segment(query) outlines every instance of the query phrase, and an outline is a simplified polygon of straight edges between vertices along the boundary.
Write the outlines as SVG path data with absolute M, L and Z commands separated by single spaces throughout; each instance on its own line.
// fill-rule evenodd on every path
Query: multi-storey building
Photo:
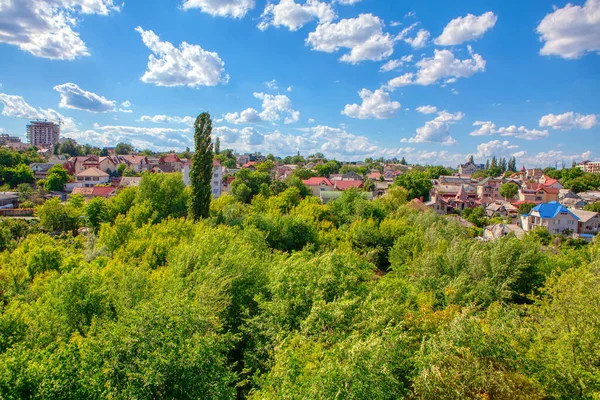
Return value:
M 600 161 L 585 161 L 576 166 L 581 169 L 585 172 L 597 174 L 600 173 Z
M 51 121 L 41 120 L 36 120 L 27 125 L 27 139 L 31 145 L 45 147 L 51 146 L 60 140 L 60 125 Z

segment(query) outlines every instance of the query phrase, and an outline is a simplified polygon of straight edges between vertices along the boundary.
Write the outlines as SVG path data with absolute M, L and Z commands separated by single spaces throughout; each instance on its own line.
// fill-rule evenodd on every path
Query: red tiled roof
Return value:
M 560 192 L 559 189 L 553 187 L 547 186 L 545 186 L 540 189 L 544 190 L 546 193 L 553 194 L 558 194 Z
M 550 186 L 558 182 L 558 180 L 556 179 L 551 178 L 546 175 L 544 175 L 545 181 L 544 185 L 546 186 Z
M 174 153 L 170 153 L 162 158 L 160 161 L 161 162 L 168 163 L 172 163 L 181 162 L 180 158 Z
M 249 168 L 249 167 L 257 165 L 257 162 L 251 161 L 246 163 L 241 167 L 244 168 Z
M 93 189 L 92 196 L 97 197 L 108 197 L 115 191 L 115 187 L 111 186 L 96 186 L 91 189 Z
M 219 160 L 215 159 L 214 158 L 212 163 L 213 167 L 220 167 L 222 166 Z
M 352 188 L 359 188 L 363 186 L 363 182 L 359 180 L 348 180 L 346 181 L 335 181 L 335 189 L 343 191 Z
M 321 183 L 323 183 L 327 186 L 333 186 L 333 184 L 329 179 L 322 177 L 312 177 L 306 180 L 303 180 L 303 183 L 308 186 L 314 186 L 321 185 Z

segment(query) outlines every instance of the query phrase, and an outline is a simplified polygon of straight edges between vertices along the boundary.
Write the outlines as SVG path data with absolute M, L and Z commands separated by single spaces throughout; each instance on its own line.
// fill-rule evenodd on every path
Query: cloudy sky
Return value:
M 224 145 L 242 151 L 282 154 L 322 152 L 335 158 L 359 160 L 369 156 L 404 157 L 410 162 L 456 165 L 472 153 L 480 163 L 492 156 L 517 156 L 519 165 L 540 166 L 585 159 L 600 159 L 600 0 L 575 0 L 479 1 L 415 0 L 152 0 L 0 0 L 0 130 L 23 138 L 27 118 L 63 119 L 62 135 L 100 146 L 126 141 L 137 147 L 164 151 L 192 146 L 192 122 L 200 112 L 209 111 L 214 120 L 214 134 L 220 136 Z

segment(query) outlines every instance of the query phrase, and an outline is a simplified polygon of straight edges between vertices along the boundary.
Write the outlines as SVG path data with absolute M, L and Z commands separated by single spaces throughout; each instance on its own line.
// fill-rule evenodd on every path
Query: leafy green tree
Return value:
M 53 232 L 63 232 L 72 231 L 78 228 L 80 223 L 81 211 L 80 209 L 68 203 L 61 203 L 60 199 L 55 197 L 47 201 L 42 205 L 37 207 L 35 212 L 39 219 L 42 226 L 46 231 Z
M 524 203 L 519 205 L 518 210 L 519 214 L 523 215 L 528 214 L 529 214 L 530 210 L 536 206 L 536 204 L 534 203 Z
M 86 222 L 89 223 L 89 227 L 95 232 L 98 231 L 102 223 L 107 221 L 108 218 L 107 213 L 107 203 L 105 199 L 100 197 L 95 197 L 89 201 L 86 205 L 85 209 L 85 213 L 87 218 Z
M 125 155 L 130 154 L 133 152 L 133 148 L 130 144 L 124 143 L 118 143 L 115 147 L 114 151 L 116 155 Z
M 187 213 L 187 207 L 189 196 L 188 190 L 186 188 L 181 173 L 155 174 L 146 173 L 142 178 L 139 186 L 136 191 L 135 204 L 137 205 L 147 202 L 152 211 L 153 217 L 153 223 L 169 217 L 176 218 L 184 217 Z
M 209 114 L 205 112 L 198 116 L 194 124 L 195 132 L 194 136 L 195 142 L 195 152 L 192 161 L 190 172 L 191 193 L 189 211 L 191 217 L 195 220 L 209 217 L 210 204 L 212 195 L 211 190 L 213 151 L 213 144 L 211 139 L 212 127 L 212 122 Z
M 499 194 L 505 198 L 505 200 L 507 200 L 514 199 L 518 193 L 519 188 L 516 184 L 512 182 L 508 182 L 501 185 L 499 189 Z
M 408 191 L 408 200 L 422 197 L 425 199 L 429 199 L 429 192 L 432 187 L 431 176 L 429 173 L 415 170 L 411 170 L 398 176 L 395 180 L 394 184 L 398 186 L 402 187 Z
M 218 155 L 220 152 L 220 138 L 218 137 L 216 137 L 215 141 L 214 150 L 216 155 Z
M 66 183 L 69 182 L 69 177 L 67 171 L 60 165 L 58 164 L 51 167 L 48 171 L 47 177 L 44 186 L 46 191 L 63 191 Z

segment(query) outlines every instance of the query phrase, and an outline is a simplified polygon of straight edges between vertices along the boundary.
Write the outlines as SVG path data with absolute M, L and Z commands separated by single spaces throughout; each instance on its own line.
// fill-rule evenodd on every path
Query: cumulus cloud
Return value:
M 408 44 L 415 49 L 419 49 L 425 47 L 427 44 L 429 40 L 430 36 L 430 32 L 426 30 L 422 29 L 420 29 L 417 33 L 415 37 L 413 38 L 408 37 L 403 39 Z
M 598 124 L 598 120 L 596 114 L 584 115 L 572 112 L 569 112 L 561 114 L 549 114 L 542 117 L 539 122 L 539 127 L 550 127 L 555 130 L 590 129 Z
M 477 16 L 470 14 L 464 17 L 459 17 L 454 19 L 448 23 L 439 37 L 435 39 L 435 44 L 447 46 L 461 44 L 470 41 L 476 40 L 483 36 L 486 32 L 494 27 L 497 21 L 497 17 L 493 12 L 489 11 L 479 16 Z
M 193 133 L 191 128 L 176 129 L 172 128 L 152 128 L 133 126 L 117 126 L 109 125 L 103 126 L 95 124 L 93 129 L 73 133 L 68 135 L 81 143 L 89 143 L 100 147 L 111 146 L 119 142 L 124 142 L 132 144 L 135 148 L 142 149 L 149 149 L 163 152 L 185 148 L 193 145 Z
M 126 108 L 130 108 L 131 106 L 131 102 L 128 100 L 127 100 L 121 103 L 122 108 L 123 107 Z
M 500 157 L 513 156 L 515 151 L 520 146 L 511 144 L 509 141 L 493 140 L 493 141 L 482 143 L 477 146 L 477 150 L 476 157 L 480 158 L 485 157 L 489 157 L 493 156 Z
M 178 49 L 169 42 L 163 41 L 152 31 L 145 31 L 139 26 L 135 30 L 140 33 L 144 44 L 154 53 L 149 56 L 147 69 L 141 79 L 144 83 L 150 83 L 159 86 L 186 86 L 194 88 L 201 86 L 214 86 L 220 83 L 226 84 L 230 76 L 224 72 L 224 63 L 216 52 L 208 52 L 198 45 L 194 45 L 182 42 Z
M 394 38 L 388 33 L 383 32 L 384 23 L 381 19 L 371 14 L 360 14 L 357 18 L 343 19 L 336 23 L 322 23 L 318 25 L 315 31 L 310 33 L 306 41 L 306 45 L 310 46 L 314 50 L 332 53 L 342 49 L 350 49 L 350 52 L 343 55 L 339 61 L 355 64 L 365 60 L 379 61 L 387 58 L 393 54 Z
M 380 72 L 387 72 L 399 69 L 407 63 L 408 63 L 412 62 L 413 58 L 413 57 L 412 53 L 411 55 L 404 56 L 399 59 L 390 60 L 384 64 L 380 67 Z
M 437 117 L 430 121 L 427 121 L 423 127 L 417 128 L 415 137 L 407 139 L 402 139 L 402 142 L 417 143 L 439 143 L 447 145 L 452 145 L 457 143 L 457 141 L 449 135 L 450 125 L 454 124 L 459 121 L 464 117 L 464 113 L 460 112 L 453 114 L 444 110 L 439 112 Z
M 249 10 L 253 9 L 255 5 L 254 0 L 185 0 L 183 3 L 183 9 L 186 10 L 196 8 L 200 9 L 203 12 L 215 16 L 238 18 L 243 18 Z
M 420 106 L 416 108 L 416 112 L 417 111 L 424 114 L 432 114 L 437 112 L 437 107 L 429 105 L 424 105 L 426 106 Z
M 432 58 L 424 58 L 415 64 L 418 69 L 416 73 L 409 72 L 402 75 L 389 81 L 388 85 L 392 87 L 398 87 L 410 85 L 431 85 L 445 79 L 446 83 L 453 82 L 459 78 L 468 78 L 479 72 L 485 71 L 486 61 L 478 54 L 474 53 L 469 45 L 470 58 L 463 60 L 457 59 L 450 50 L 435 50 Z
M 361 1 L 362 0 L 333 0 L 336 2 L 343 5 L 353 5 Z
M 540 51 L 540 55 L 556 55 L 566 59 L 577 59 L 590 52 L 600 53 L 600 0 L 587 0 L 583 6 L 575 5 L 568 3 L 565 7 L 556 9 L 544 17 L 544 18 L 537 27 L 537 32 L 540 36 L 540 41 L 544 43 Z
M 280 0 L 278 4 L 271 3 L 267 4 L 261 16 L 261 21 L 258 25 L 258 28 L 263 31 L 270 26 L 278 27 L 283 26 L 287 28 L 291 31 L 296 31 L 306 24 L 318 18 L 320 23 L 329 22 L 335 19 L 336 15 L 330 4 L 316 0 L 307 0 L 305 4 L 299 4 L 292 0 Z
M 270 80 L 272 81 L 265 82 L 265 86 L 272 90 L 276 90 L 280 88 L 279 87 L 276 80 Z
M 55 86 L 54 90 L 60 93 L 61 101 L 60 99 L 59 107 L 87 111 L 96 113 L 115 112 L 116 110 L 116 101 L 111 101 L 100 95 L 85 90 L 81 88 L 76 84 L 72 83 L 66 83 Z
M 77 130 L 76 124 L 72 118 L 66 117 L 60 113 L 52 109 L 37 109 L 26 102 L 22 96 L 3 94 L 5 93 L 0 93 L 0 101 L 4 106 L 2 111 L 2 115 L 12 117 L 34 119 L 45 119 L 57 122 L 62 121 L 61 131 L 66 132 L 71 132 Z
M 298 122 L 300 118 L 300 112 L 293 109 L 291 100 L 285 95 L 274 95 L 263 93 L 253 93 L 254 97 L 262 101 L 262 111 L 260 112 L 253 108 L 248 108 L 240 113 L 236 112 L 224 114 L 224 118 L 230 123 L 237 124 L 259 122 L 265 121 L 268 122 L 276 122 L 284 118 L 284 123 L 287 124 Z
M 523 126 L 517 127 L 515 124 L 507 127 L 502 127 L 498 128 L 492 121 L 477 121 L 472 124 L 480 128 L 470 133 L 471 136 L 489 136 L 498 134 L 502 136 L 510 136 L 526 140 L 537 140 L 548 136 L 548 131 L 546 130 L 541 131 L 536 129 L 529 129 Z
M 89 51 L 85 43 L 80 37 L 76 29 L 83 16 L 93 14 L 105 16 L 111 12 L 119 10 L 119 6 L 115 5 L 112 0 L 11 0 L 0 2 L 0 42 L 11 44 L 38 57 L 53 59 L 70 60 L 80 57 L 89 55 Z
M 389 93 L 380 88 L 372 92 L 366 89 L 362 89 L 358 93 L 362 100 L 362 104 L 347 104 L 341 114 L 343 114 L 353 118 L 364 119 L 369 119 L 373 118 L 378 119 L 388 119 L 394 117 L 401 108 L 401 104 L 396 101 L 391 101 Z
M 144 122 L 161 123 L 168 123 L 183 124 L 193 126 L 194 123 L 196 119 L 190 116 L 181 117 L 177 116 L 159 115 L 150 116 L 144 115 L 140 117 L 140 121 Z

